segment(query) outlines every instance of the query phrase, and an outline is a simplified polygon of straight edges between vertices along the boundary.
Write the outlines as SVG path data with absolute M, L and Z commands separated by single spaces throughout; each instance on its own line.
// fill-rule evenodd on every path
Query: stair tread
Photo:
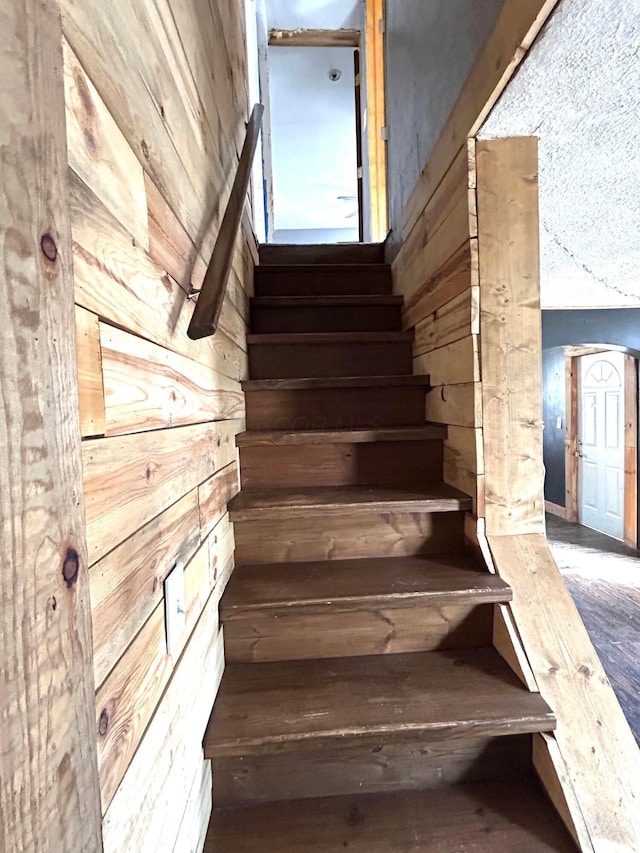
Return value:
M 236 436 L 236 443 L 238 447 L 342 443 L 360 444 L 360 443 L 412 441 L 445 439 L 447 435 L 446 425 L 426 424 L 424 426 L 350 429 L 285 431 L 281 430 L 247 431 Z
M 311 263 L 318 265 L 329 263 L 354 264 L 384 263 L 384 243 L 368 243 L 350 242 L 352 243 L 306 244 L 296 244 L 280 243 L 260 244 L 259 249 L 260 266 L 270 266 L 274 264 Z
M 408 343 L 412 341 L 414 336 L 412 331 L 405 332 L 401 331 L 391 332 L 316 332 L 294 333 L 266 333 L 248 334 L 246 338 L 247 344 L 276 345 L 341 344 L 374 343 Z
M 577 849 L 554 810 L 533 779 L 523 778 L 517 782 L 486 782 L 441 788 L 436 790 L 345 796 L 257 805 L 214 812 L 205 843 L 204 853 L 335 853 L 347 849 L 352 853 L 401 853 L 467 851 L 475 853 L 494 853 L 499 850 L 527 853 L 566 853 Z
M 348 273 L 352 276 L 370 272 L 378 273 L 382 271 L 391 272 L 391 265 L 383 263 L 347 263 L 286 263 L 258 265 L 255 272 L 260 276 L 267 272 L 270 276 L 276 276 L 281 273 L 295 272 L 300 273 L 316 273 L 320 271 L 324 273 Z
M 351 295 L 311 295 L 252 297 L 251 304 L 255 307 L 275 307 L 328 306 L 341 306 L 354 305 L 358 306 L 371 305 L 389 305 L 394 306 L 403 304 L 403 297 L 399 295 L 370 294 L 353 294 Z
M 483 648 L 282 662 L 228 664 L 204 738 L 205 758 L 316 745 L 346 738 L 418 736 L 422 741 L 481 735 L 503 735 L 552 730 L 555 726 L 553 714 L 539 694 L 528 692 L 494 648 Z
M 357 606 L 377 607 L 381 606 L 394 607 L 410 606 L 416 602 L 440 604 L 475 602 L 505 602 L 511 600 L 511 589 L 501 578 L 475 565 L 471 555 L 442 555 L 431 559 L 420 556 L 251 565 L 237 566 L 221 602 L 221 615 L 224 620 L 241 618 L 249 612 L 262 611 L 290 611 L 293 607 L 351 609 Z
M 355 512 L 442 512 L 462 510 L 471 510 L 472 498 L 443 482 L 422 487 L 393 486 L 389 485 L 365 486 L 360 485 L 338 486 L 322 486 L 305 489 L 296 488 L 252 489 L 242 490 L 229 504 L 230 517 L 233 522 L 259 517 L 300 517 L 320 510 L 325 516 Z
M 396 375 L 376 376 L 328 377 L 293 378 L 251 380 L 244 380 L 241 384 L 244 391 L 259 390 L 306 390 L 336 388 L 383 387 L 394 386 L 430 386 L 430 380 L 428 375 L 419 375 L 400 374 Z

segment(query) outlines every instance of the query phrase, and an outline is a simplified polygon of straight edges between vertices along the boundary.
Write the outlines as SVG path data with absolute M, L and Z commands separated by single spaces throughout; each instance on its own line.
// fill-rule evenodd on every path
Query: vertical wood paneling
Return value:
M 533 138 L 514 139 L 477 142 L 478 239 L 480 244 L 481 340 L 481 360 L 487 535 L 497 535 L 543 532 L 544 517 L 542 451 L 541 327 L 539 283 L 537 140 Z
M 3 331 L 0 341 L 0 540 L 2 548 L 2 577 L 0 585 L 0 643 L 3 652 L 0 727 L 0 850 L 51 853 L 94 853 L 101 849 L 101 837 L 95 732 L 92 711 L 93 682 L 86 543 L 83 521 L 77 366 L 68 195 L 62 54 L 58 4 L 52 0 L 15 0 L 0 7 L 0 60 L 2 67 L 2 95 L 0 103 L 0 303 Z
M 76 305 L 75 310 L 77 349 L 80 428 L 82 436 L 96 436 L 105 434 L 105 406 L 102 367 L 102 357 L 100 341 L 99 320 L 96 315 Z

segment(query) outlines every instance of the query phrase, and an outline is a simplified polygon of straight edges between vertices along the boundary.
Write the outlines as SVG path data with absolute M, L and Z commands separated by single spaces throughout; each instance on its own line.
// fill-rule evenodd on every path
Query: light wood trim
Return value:
M 97 315 L 81 307 L 76 305 L 75 310 L 78 368 L 80 429 L 83 437 L 103 435 L 105 431 L 105 399 L 103 383 L 102 356 L 99 319 Z
M 533 745 L 532 756 L 534 768 L 547 793 L 568 830 L 583 853 L 593 853 L 594 849 L 566 766 L 554 737 L 545 733 L 533 735 Z
M 640 776 L 637 771 L 640 761 L 640 751 L 578 612 L 565 585 L 543 534 L 487 536 L 498 574 L 513 588 L 513 600 L 510 606 L 526 653 L 542 696 L 551 706 L 557 719 L 556 739 L 595 850 L 640 850 Z
M 579 366 L 578 357 L 565 356 L 565 417 L 566 421 L 565 442 L 565 516 L 566 520 L 574 523 L 578 523 L 578 459 L 576 455 L 577 447 L 578 413 L 578 374 Z
M 102 850 L 95 727 L 92 710 L 94 692 L 86 542 L 84 529 L 71 239 L 68 209 L 67 156 L 60 19 L 56 0 L 14 0 L 0 9 L 0 62 L 3 90 L 0 102 L 0 257 L 0 313 L 4 321 L 0 347 L 0 382 L 3 404 L 0 420 L 0 503 L 2 555 L 0 642 L 2 648 L 0 816 L 0 849 L 68 853 Z
M 537 139 L 526 137 L 477 142 L 478 240 L 479 244 L 481 369 L 482 381 L 482 418 L 485 458 L 485 486 L 487 535 L 542 533 L 544 529 L 542 426 L 541 331 L 539 289 Z
M 467 138 L 475 135 L 489 114 L 557 4 L 559 0 L 506 0 L 495 26 L 472 68 L 454 105 L 443 130 L 405 208 L 403 219 L 403 235 L 408 235 L 457 154 L 466 144 Z
M 288 47 L 360 47 L 361 33 L 356 29 L 303 29 L 287 30 L 272 28 L 269 32 L 268 42 L 269 46 Z
M 580 357 L 586 355 L 590 355 L 607 351 L 607 347 L 581 346 L 565 346 L 564 349 L 565 356 L 574 357 Z
M 545 500 L 544 504 L 545 512 L 566 520 L 566 508 L 549 501 Z
M 235 248 L 236 239 L 242 220 L 252 167 L 254 157 L 258 141 L 264 108 L 262 104 L 255 104 L 247 128 L 246 135 L 231 192 L 208 267 L 187 332 L 188 336 L 194 340 L 214 334 L 218 326 L 220 315 L 222 311 L 228 278 L 231 270 Z
M 625 356 L 624 373 L 624 403 L 625 407 L 624 422 L 625 427 L 624 456 L 625 461 L 624 470 L 624 541 L 629 547 L 637 548 L 638 542 L 638 362 L 633 356 Z
M 530 692 L 539 692 L 537 684 L 525 652 L 512 614 L 508 605 L 495 605 L 494 610 L 493 633 L 493 645 Z
M 367 109 L 369 172 L 371 219 L 371 238 L 373 242 L 381 242 L 385 239 L 388 228 L 387 186 L 387 164 L 386 143 L 381 136 L 386 123 L 384 46 L 384 36 L 379 23 L 384 20 L 384 0 L 366 0 L 366 56 L 367 86 L 366 95 Z

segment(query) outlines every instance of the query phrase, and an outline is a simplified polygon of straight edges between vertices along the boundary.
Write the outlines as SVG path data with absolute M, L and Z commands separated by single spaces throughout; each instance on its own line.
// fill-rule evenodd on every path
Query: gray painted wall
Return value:
M 389 205 L 392 251 L 399 249 L 403 209 L 444 126 L 455 101 L 477 55 L 492 29 L 504 0 L 387 0 L 386 58 L 387 88 L 387 120 L 390 130 L 388 150 L 388 171 Z

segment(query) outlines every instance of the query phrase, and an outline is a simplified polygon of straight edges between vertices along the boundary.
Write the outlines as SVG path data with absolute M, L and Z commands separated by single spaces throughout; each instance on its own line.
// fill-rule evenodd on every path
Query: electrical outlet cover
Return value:
M 170 656 L 176 649 L 185 625 L 184 563 L 178 563 L 164 580 L 165 623 L 167 652 Z

